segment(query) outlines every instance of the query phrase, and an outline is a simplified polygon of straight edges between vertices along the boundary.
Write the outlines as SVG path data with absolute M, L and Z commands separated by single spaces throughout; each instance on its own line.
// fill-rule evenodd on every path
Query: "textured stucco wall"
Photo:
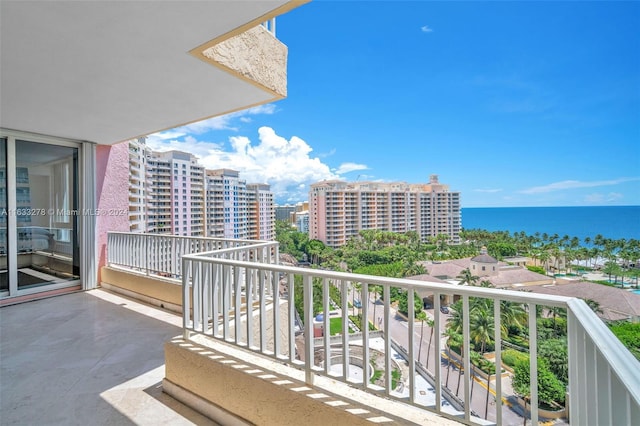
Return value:
M 304 381 L 305 372 L 280 363 L 196 334 L 188 341 L 178 337 L 165 344 L 165 378 L 163 382 L 163 390 L 187 405 L 223 424 L 234 425 L 239 423 L 227 417 L 233 415 L 251 424 L 284 426 L 289 425 L 347 425 L 351 426 L 376 424 L 448 426 L 460 426 L 459 421 L 447 419 L 429 411 L 374 395 L 328 377 L 314 376 L 314 386 L 307 386 Z M 222 409 L 224 418 L 220 417 L 217 408 Z
M 245 32 L 230 38 L 204 51 L 202 55 L 252 80 L 284 97 L 287 93 L 287 47 L 262 26 L 257 26 Z
M 105 145 L 98 146 L 96 152 L 96 192 L 97 208 L 100 213 L 96 218 L 98 267 L 98 283 L 101 279 L 100 271 L 106 262 L 107 231 L 129 231 L 129 219 L 128 214 L 129 202 L 128 198 L 129 186 L 129 162 L 128 141 L 109 146 Z
M 324 402 L 331 398 L 314 398 L 291 388 L 303 388 L 305 384 L 287 380 L 288 385 L 273 383 L 275 375 L 263 378 L 256 374 L 256 367 L 222 353 L 216 353 L 208 348 L 179 339 L 165 343 L 165 362 L 166 380 L 196 395 L 253 424 L 286 426 L 287 425 L 371 425 L 364 417 L 350 413 L 342 407 L 334 407 Z
M 182 312 L 182 287 L 179 282 L 172 282 L 167 279 L 151 276 L 145 276 L 139 273 L 120 270 L 106 266 L 101 268 L 101 284 L 109 288 L 114 291 L 123 293 L 128 296 L 141 299 L 146 302 L 177 312 Z

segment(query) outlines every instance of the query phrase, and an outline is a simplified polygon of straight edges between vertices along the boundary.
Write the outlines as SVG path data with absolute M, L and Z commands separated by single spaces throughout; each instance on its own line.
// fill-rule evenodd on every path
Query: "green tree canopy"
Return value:
M 555 403 L 564 405 L 565 397 L 565 386 L 550 370 L 544 359 L 539 358 L 537 374 L 538 376 L 538 396 L 539 402 L 549 406 Z M 514 391 L 520 396 L 524 398 L 530 398 L 530 374 L 529 359 L 527 356 L 526 360 L 522 360 L 516 361 L 512 383 Z

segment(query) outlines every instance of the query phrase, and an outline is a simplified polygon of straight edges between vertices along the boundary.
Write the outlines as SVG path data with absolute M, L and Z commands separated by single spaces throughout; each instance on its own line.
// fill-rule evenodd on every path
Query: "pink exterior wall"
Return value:
M 314 222 L 312 225 L 310 222 L 310 229 L 309 231 L 311 239 L 317 239 L 321 241 L 326 242 L 327 238 L 327 217 L 326 196 L 316 196 L 315 201 L 316 202 L 315 207 Z M 313 229 L 314 225 L 317 226 L 317 230 Z
M 129 145 L 127 141 L 110 146 L 98 145 L 96 153 L 96 192 L 97 208 L 100 213 L 96 218 L 97 237 L 98 273 L 98 283 L 101 282 L 100 269 L 105 265 L 107 257 L 107 231 L 114 231 L 129 232 L 129 217 L 128 213 L 129 203 L 128 195 L 129 191 Z

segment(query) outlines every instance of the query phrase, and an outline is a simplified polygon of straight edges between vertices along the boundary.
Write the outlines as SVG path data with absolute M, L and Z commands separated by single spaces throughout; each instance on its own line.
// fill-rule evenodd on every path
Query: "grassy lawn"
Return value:
M 360 327 L 362 327 L 362 316 L 363 315 L 359 314 L 354 316 L 349 316 L 352 322 L 356 324 Z M 374 331 L 377 329 L 376 328 L 371 321 L 368 321 L 369 331 Z
M 342 334 L 342 318 L 340 317 L 333 317 L 335 318 L 330 318 L 330 334 L 331 336 L 339 334 Z M 349 328 L 350 333 L 354 331 L 353 329 Z

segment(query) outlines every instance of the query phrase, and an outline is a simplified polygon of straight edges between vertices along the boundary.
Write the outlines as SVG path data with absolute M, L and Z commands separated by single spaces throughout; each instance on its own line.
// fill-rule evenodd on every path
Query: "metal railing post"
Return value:
M 145 272 L 148 277 L 150 274 L 150 243 L 149 238 L 150 240 L 150 236 L 149 234 L 145 234 L 144 238 L 145 242 L 145 248 L 144 252 L 145 262 Z
M 313 297 L 312 280 L 310 275 L 307 274 L 303 276 L 303 287 L 305 334 L 305 383 L 310 386 L 313 386 L 314 380 L 314 375 L 312 369 L 314 364 L 314 360 L 313 356 L 314 352 L 313 317 Z
M 501 306 L 500 301 L 496 300 L 494 303 L 494 338 L 495 350 L 494 348 L 495 356 L 495 372 L 496 376 L 495 393 L 496 423 L 498 426 L 502 425 L 502 377 L 501 336 L 502 338 L 501 329 Z M 485 420 L 489 414 L 485 411 Z M 488 404 L 486 410 L 488 412 Z M 490 389 L 487 389 L 488 394 Z
M 183 338 L 186 340 L 190 340 L 189 325 L 190 303 L 189 292 L 188 266 L 190 265 L 189 260 L 183 257 L 182 262 L 183 275 L 182 278 L 182 290 L 183 312 Z
M 537 348 L 537 318 L 536 305 L 532 303 L 529 303 L 529 339 L 530 361 L 530 406 L 531 420 L 532 424 L 537 425 L 538 423 L 538 371 Z

